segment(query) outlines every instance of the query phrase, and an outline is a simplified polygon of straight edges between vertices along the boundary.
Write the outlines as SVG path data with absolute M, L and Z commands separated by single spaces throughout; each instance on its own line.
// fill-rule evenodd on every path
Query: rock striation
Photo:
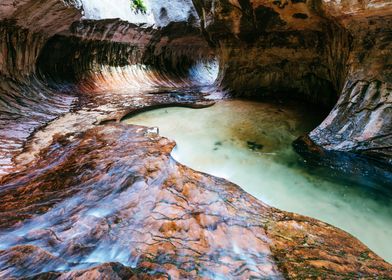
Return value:
M 174 161 L 169 155 L 175 143 L 144 127 L 119 124 L 107 124 L 84 132 L 60 137 L 39 155 L 39 159 L 18 174 L 3 177 L 1 190 L 2 202 L 0 206 L 1 243 L 9 248 L 0 251 L 0 276 L 5 277 L 32 277 L 36 279 L 65 279 L 97 277 L 108 279 L 130 279 L 134 275 L 141 278 L 172 279 L 190 279 L 194 278 L 211 279 L 222 278 L 243 279 L 256 278 L 281 279 L 285 278 L 300 279 L 326 278 L 345 279 L 352 277 L 367 278 L 392 278 L 391 265 L 383 261 L 350 235 L 327 224 L 299 215 L 283 212 L 265 205 L 233 184 L 221 179 L 194 171 Z
M 195 6 L 201 17 L 201 25 L 210 43 L 218 48 L 221 61 L 222 86 L 232 91 L 238 96 L 258 96 L 285 92 L 292 98 L 302 98 L 314 103 L 334 107 L 325 121 L 308 136 L 313 142 L 324 149 L 362 154 L 372 157 L 389 165 L 391 161 L 391 134 L 392 130 L 391 113 L 391 56 L 392 4 L 388 1 L 371 0 L 367 1 L 314 1 L 310 0 L 244 1 L 223 0 L 217 1 L 202 1 L 194 0 Z
M 392 267 L 347 233 L 319 221 L 270 207 L 257 200 L 230 182 L 194 171 L 174 161 L 169 155 L 175 143 L 158 135 L 155 129 L 114 123 L 128 115 L 152 108 L 166 106 L 208 107 L 228 92 L 235 96 L 256 97 L 260 95 L 287 93 L 293 98 L 302 98 L 314 103 L 334 107 L 327 119 L 302 142 L 304 148 L 322 156 L 325 149 L 359 153 L 376 159 L 383 164 L 391 161 L 391 4 L 386 1 L 318 1 L 308 0 L 274 1 L 250 0 L 185 1 L 187 16 L 162 16 L 160 26 L 139 25 L 117 19 L 88 20 L 84 18 L 83 1 L 63 0 L 2 0 L 0 6 L 0 279 L 140 279 L 229 278 L 309 279 L 392 278 Z M 162 2 L 162 8 L 170 7 L 171 3 Z M 155 3 L 154 12 L 159 11 L 159 4 Z
M 0 46 L 0 110 L 1 114 L 0 123 L 0 176 L 9 172 L 15 167 L 15 157 L 22 152 L 27 139 L 35 132 L 60 116 L 72 110 L 76 110 L 87 104 L 95 108 L 99 105 L 108 105 L 109 89 L 128 88 L 128 96 L 143 85 L 151 90 L 152 86 L 158 87 L 189 86 L 188 71 L 198 62 L 203 63 L 213 58 L 213 53 L 196 28 L 184 22 L 173 23 L 160 30 L 151 27 L 145 28 L 116 19 L 100 21 L 81 20 L 83 12 L 77 2 L 67 1 L 47 0 L 40 3 L 33 1 L 8 1 L 0 3 L 0 34 L 2 39 Z M 117 98 L 117 108 L 100 108 L 98 115 L 115 113 L 124 108 L 123 101 Z M 92 124 L 96 115 L 92 115 Z M 89 119 L 86 114 L 83 119 Z M 113 99 L 110 104 L 116 103 Z M 176 104 L 181 103 L 178 99 Z

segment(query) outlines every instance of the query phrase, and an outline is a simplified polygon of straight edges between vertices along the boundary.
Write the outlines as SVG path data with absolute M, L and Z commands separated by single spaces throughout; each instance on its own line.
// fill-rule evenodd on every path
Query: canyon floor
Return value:
M 304 102 L 317 123 L 291 144 L 308 168 L 323 168 L 326 176 L 337 174 L 351 182 L 390 195 L 392 154 L 392 66 L 392 4 L 386 0 L 302 1 L 196 0 L 146 1 L 146 10 L 142 14 L 127 0 L 120 0 L 114 5 L 105 0 L 2 0 L 0 4 L 0 279 L 392 279 L 392 266 L 352 235 L 327 223 L 307 216 L 284 211 L 268 205 L 228 180 L 192 169 L 173 158 L 174 140 L 161 135 L 158 128 L 123 123 L 125 119 L 146 111 L 168 107 L 207 108 L 225 100 L 242 99 Z M 246 139 L 249 150 L 260 150 L 264 144 Z

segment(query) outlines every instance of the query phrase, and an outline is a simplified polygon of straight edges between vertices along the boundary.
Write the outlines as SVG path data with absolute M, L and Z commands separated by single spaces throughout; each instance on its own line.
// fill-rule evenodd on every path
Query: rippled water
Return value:
M 212 107 L 203 109 L 173 108 L 159 109 L 143 113 L 126 120 L 127 123 L 156 127 L 160 128 L 160 134 L 176 141 L 177 145 L 172 154 L 176 160 L 194 169 L 227 179 L 237 184 L 249 193 L 272 206 L 288 211 L 299 213 L 319 219 L 345 230 L 358 238 L 387 261 L 392 262 L 392 247 L 390 242 L 392 235 L 392 200 L 367 188 L 341 183 L 331 182 L 317 175 L 317 171 L 311 174 L 302 167 L 301 160 L 291 147 L 292 140 L 314 128 L 320 121 L 308 108 L 292 105 L 271 104 L 234 100 L 230 101 L 221 101 Z

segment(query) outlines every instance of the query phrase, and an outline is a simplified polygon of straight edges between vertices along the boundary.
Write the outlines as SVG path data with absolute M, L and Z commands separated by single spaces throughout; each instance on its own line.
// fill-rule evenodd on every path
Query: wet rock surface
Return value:
M 214 1 L 202 1 L 194 0 L 195 5 L 201 17 L 201 25 L 210 43 L 220 48 L 220 57 L 225 66 L 222 73 L 222 85 L 240 96 L 255 96 L 275 94 L 284 91 L 292 98 L 300 98 L 331 107 L 338 101 L 328 118 L 309 135 L 313 142 L 327 150 L 361 153 L 386 163 L 386 169 L 390 169 L 391 157 L 391 86 L 391 55 L 392 6 L 390 1 L 292 1 L 232 1 L 228 0 Z
M 151 279 L 215 278 L 224 277 L 238 279 L 261 278 L 331 278 L 335 279 L 391 277 L 392 268 L 353 237 L 322 222 L 278 210 L 265 205 L 227 181 L 194 171 L 175 162 L 169 155 L 175 143 L 156 134 L 154 129 L 112 123 L 132 114 L 151 108 L 176 105 L 196 107 L 210 106 L 220 94 L 211 95 L 211 84 L 195 84 L 189 74 L 197 64 L 212 59 L 217 49 L 221 65 L 218 79 L 224 87 L 238 93 L 241 87 L 251 97 L 259 88 L 265 92 L 295 90 L 316 103 L 331 104 L 340 96 L 340 101 L 324 124 L 311 134 L 312 140 L 324 148 L 357 151 L 385 160 L 390 159 L 390 67 L 388 58 L 390 54 L 390 6 L 381 1 L 370 1 L 383 6 L 383 13 L 375 5 L 369 18 L 361 3 L 343 2 L 342 7 L 328 2 L 320 8 L 312 1 L 240 1 L 239 6 L 231 1 L 218 1 L 213 11 L 211 1 L 193 1 L 200 17 L 201 31 L 195 28 L 194 20 L 170 24 L 159 30 L 115 20 L 92 21 L 82 20 L 81 8 L 76 1 L 41 0 L 4 0 L 0 5 L 0 177 L 0 217 L 0 278 L 55 279 Z M 350 118 L 361 124 L 355 128 L 346 125 Z M 351 20 L 352 13 L 361 15 L 356 22 Z M 255 149 L 261 148 L 260 143 L 250 143 Z M 387 23 L 386 29 L 380 28 L 380 22 Z M 373 65 L 369 68 L 359 67 L 366 63 Z
M 346 82 L 338 102 L 324 122 L 309 135 L 314 142 L 329 150 L 352 151 L 392 164 L 392 140 L 391 136 L 392 130 L 392 71 L 390 58 L 392 57 L 392 39 L 391 35 L 392 25 L 392 8 L 384 7 L 381 14 L 355 17 L 346 24 L 351 33 L 356 35 L 353 42 L 352 49 L 348 63 L 348 73 Z
M 62 134 L 74 129 L 87 129 L 94 123 L 120 116 L 126 114 L 127 108 L 136 108 L 162 104 L 177 105 L 195 103 L 197 98 L 202 102 L 203 96 L 196 96 L 200 89 L 194 89 L 186 97 L 174 92 L 179 88 L 188 92 L 192 83 L 189 79 L 189 69 L 198 61 L 207 61 L 213 58 L 213 53 L 197 29 L 186 23 L 173 23 L 161 29 L 148 28 L 115 19 L 96 21 L 75 21 L 81 17 L 81 12 L 71 4 L 48 0 L 36 6 L 30 0 L 24 5 L 18 3 L 12 10 L 5 10 L 6 3 L 0 6 L 4 18 L 0 18 L 0 35 L 2 39 L 0 45 L 0 126 L 0 176 L 14 170 L 17 156 L 26 150 L 25 143 L 34 133 L 53 121 L 63 127 Z M 56 17 L 47 17 L 30 28 L 25 23 L 21 25 L 24 16 L 41 17 L 44 11 L 56 13 Z M 148 92 L 167 92 L 161 95 L 149 96 Z M 36 140 L 31 140 L 28 146 L 35 145 Z M 53 135 L 45 134 L 49 142 Z M 66 117 L 66 124 L 62 116 L 71 111 Z M 115 93 L 121 89 L 122 95 Z M 57 16 L 61 18 L 61 27 Z M 62 129 L 57 127 L 56 133 Z
M 331 150 L 331 151 L 321 148 L 312 141 L 312 139 L 307 136 L 303 136 L 294 141 L 292 145 L 295 151 L 304 158 L 306 158 L 306 164 L 309 169 L 317 169 L 323 177 L 338 181 L 342 181 L 343 177 L 345 182 L 353 184 L 367 188 L 371 188 L 380 191 L 387 196 L 391 196 L 390 188 L 392 181 L 392 174 L 389 169 L 386 169 L 384 163 L 362 155 Z
M 55 276 L 70 279 L 79 275 L 83 279 L 96 275 L 110 279 L 131 279 L 132 275 L 160 278 L 207 278 L 224 277 L 246 279 L 253 277 L 278 279 L 286 277 L 302 279 L 310 277 L 329 277 L 341 279 L 353 276 L 366 277 L 391 277 L 391 266 L 383 261 L 350 235 L 324 223 L 298 215 L 283 212 L 265 205 L 227 181 L 194 171 L 176 162 L 169 155 L 175 143 L 156 134 L 144 127 L 119 124 L 106 124 L 78 134 L 72 134 L 59 138 L 23 171 L 3 178 L 1 191 L 2 202 L 0 206 L 1 244 L 6 245 L 0 253 L 0 268 L 2 277 L 36 276 L 38 280 Z

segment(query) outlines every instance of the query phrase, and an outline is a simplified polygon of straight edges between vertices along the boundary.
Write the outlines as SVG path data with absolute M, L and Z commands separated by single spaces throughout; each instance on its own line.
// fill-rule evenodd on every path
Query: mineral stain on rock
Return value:
M 295 146 L 303 156 L 311 154 L 307 161 L 328 162 L 332 170 L 352 170 L 348 173 L 351 180 L 361 173 L 373 185 L 377 185 L 376 175 L 383 174 L 388 179 L 391 160 L 391 72 L 390 65 L 391 49 L 392 5 L 389 1 L 373 0 L 368 3 L 353 0 L 341 1 L 290 0 L 280 1 L 202 1 L 198 0 L 138 1 L 144 13 L 133 12 L 130 0 L 118 0 L 115 5 L 107 0 L 0 0 L 0 278 L 9 279 L 260 279 L 353 278 L 391 278 L 392 267 L 354 237 L 328 224 L 303 216 L 282 211 L 268 206 L 229 181 L 190 169 L 172 157 L 176 150 L 174 142 L 159 135 L 157 129 L 119 123 L 125 118 L 152 109 L 177 106 L 203 108 L 229 97 L 301 99 L 331 110 L 329 116 L 310 133 L 296 142 Z M 266 155 L 281 142 L 268 141 L 268 134 L 260 133 L 262 139 L 248 135 L 229 141 L 216 137 L 209 147 L 210 153 L 220 153 L 228 162 L 236 156 L 223 151 L 233 143 L 242 146 L 250 155 Z M 368 158 L 378 162 L 364 171 L 359 168 Z M 242 124 L 237 124 L 232 133 L 243 131 Z M 292 127 L 293 122 L 287 118 L 287 126 Z M 197 127 L 197 121 L 187 126 Z
M 1 228 L 1 244 L 8 246 L 0 252 L 2 275 L 7 278 L 38 275 L 42 279 L 55 276 L 68 279 L 82 274 L 86 279 L 91 275 L 113 277 L 117 275 L 136 276 L 192 278 L 200 275 L 204 278 L 217 277 L 223 273 L 229 277 L 252 278 L 315 277 L 324 273 L 337 278 L 359 273 L 364 277 L 381 276 L 390 277 L 390 266 L 368 250 L 364 245 L 350 235 L 327 224 L 302 216 L 280 211 L 263 204 L 228 181 L 194 171 L 172 160 L 170 153 L 175 144 L 170 140 L 157 136 L 153 138 L 145 137 L 147 128 L 120 124 L 108 124 L 74 135 L 71 147 L 68 139 L 59 139 L 40 155 L 40 160 L 32 163 L 27 171 L 6 177 L 2 182 Z M 90 166 L 92 160 L 100 164 Z M 368 252 L 365 259 L 363 252 Z
M 392 214 L 390 206 L 392 202 L 387 192 L 375 190 L 377 180 L 370 181 L 371 176 L 364 177 L 356 175 L 356 181 L 349 182 L 346 174 L 335 174 L 334 170 L 311 165 L 296 154 L 292 146 L 292 141 L 319 123 L 315 118 L 317 110 L 313 112 L 306 109 L 306 104 L 296 103 L 282 105 L 280 103 L 227 100 L 217 102 L 214 106 L 197 110 L 182 108 L 157 109 L 123 120 L 128 123 L 160 128 L 160 134 L 176 141 L 176 146 L 172 154 L 175 160 L 196 170 L 223 178 L 236 183 L 247 192 L 274 207 L 320 219 L 351 233 L 377 253 L 388 260 L 392 259 L 392 253 L 386 245 L 389 241 L 389 237 L 392 233 Z M 265 143 L 263 150 L 253 150 L 248 147 L 246 139 L 255 139 L 252 144 Z M 353 171 L 357 173 L 367 172 L 369 168 L 366 163 L 361 166 L 358 162 Z M 379 187 L 389 188 L 389 184 L 383 184 L 380 180 Z M 372 178 L 378 176 L 374 168 Z M 277 114 L 277 108 L 285 112 Z

